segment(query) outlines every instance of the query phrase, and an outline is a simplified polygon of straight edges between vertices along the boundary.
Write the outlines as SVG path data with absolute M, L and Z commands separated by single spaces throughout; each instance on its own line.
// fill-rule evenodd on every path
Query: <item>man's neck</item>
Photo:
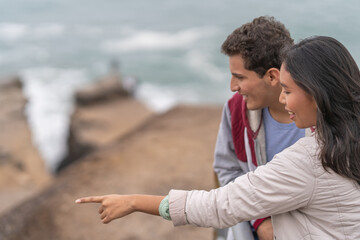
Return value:
M 285 110 L 285 106 L 282 104 L 278 102 L 268 107 L 269 112 L 273 119 L 280 123 L 291 123 L 292 121 L 289 117 L 289 113 Z

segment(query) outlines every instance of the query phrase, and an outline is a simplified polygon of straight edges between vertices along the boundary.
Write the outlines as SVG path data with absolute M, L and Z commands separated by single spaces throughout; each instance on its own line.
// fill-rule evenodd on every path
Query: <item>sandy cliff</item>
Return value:
M 81 205 L 76 205 L 73 200 L 82 196 L 115 193 L 133 193 L 166 194 L 171 188 L 186 189 L 211 189 L 214 185 L 214 177 L 212 167 L 213 151 L 222 108 L 218 106 L 180 106 L 162 115 L 155 115 L 134 99 L 129 98 L 115 99 L 100 104 L 78 107 L 73 116 L 72 127 L 77 126 L 74 134 L 77 143 L 92 145 L 91 151 L 84 153 L 83 157 L 67 167 L 56 177 L 52 184 L 39 194 L 28 199 L 0 216 L 0 239 L 125 239 L 213 239 L 213 229 L 186 227 L 174 228 L 170 222 L 160 218 L 139 213 L 115 221 L 107 225 L 102 225 L 97 212 L 98 208 L 97 204 Z
M 32 143 L 31 134 L 24 111 L 26 104 L 26 100 L 23 95 L 21 81 L 16 77 L 12 77 L 1 81 L 0 90 L 0 214 L 6 210 L 14 206 L 29 197 L 35 194 L 49 183 L 51 178 L 44 166 L 44 162 L 39 153 Z
M 84 158 L 65 169 L 51 187 L 36 198 L 23 204 L 14 212 L 0 218 L 0 232 L 6 230 L 11 239 L 21 239 L 25 237 L 29 239 L 184 239 L 212 239 L 213 230 L 200 228 L 188 227 L 173 228 L 172 223 L 157 217 L 149 216 L 140 213 L 117 220 L 107 225 L 101 224 L 97 211 L 97 204 L 81 205 L 74 204 L 75 199 L 82 196 L 115 193 L 137 193 L 166 194 L 170 188 L 189 189 L 211 189 L 214 185 L 214 178 L 212 169 L 213 151 L 221 111 L 219 107 L 183 107 L 174 109 L 163 115 L 154 117 L 143 125 L 132 132 Z M 11 226 L 22 226 L 17 229 Z

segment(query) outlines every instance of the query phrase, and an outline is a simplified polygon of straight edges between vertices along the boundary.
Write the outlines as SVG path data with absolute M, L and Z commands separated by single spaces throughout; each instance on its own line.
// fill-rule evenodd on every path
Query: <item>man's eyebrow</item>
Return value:
M 235 73 L 232 72 L 231 74 L 236 77 L 239 78 L 245 78 L 245 76 L 241 74 Z

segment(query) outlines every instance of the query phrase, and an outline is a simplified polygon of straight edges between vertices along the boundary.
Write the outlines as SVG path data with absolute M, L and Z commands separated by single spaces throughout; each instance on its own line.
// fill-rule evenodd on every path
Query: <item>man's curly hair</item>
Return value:
M 229 56 L 240 54 L 244 60 L 245 68 L 248 70 L 254 71 L 261 77 L 263 77 L 267 70 L 271 68 L 275 68 L 280 69 L 281 61 L 280 53 L 283 48 L 293 44 L 293 40 L 291 37 L 289 32 L 282 23 L 278 21 L 273 17 L 265 16 L 257 17 L 251 22 L 245 24 L 235 30 L 230 34 L 222 45 L 221 52 Z

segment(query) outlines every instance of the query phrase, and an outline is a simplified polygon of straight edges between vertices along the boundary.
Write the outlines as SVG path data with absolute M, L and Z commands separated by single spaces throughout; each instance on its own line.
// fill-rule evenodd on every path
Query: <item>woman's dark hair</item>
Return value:
M 285 68 L 290 74 L 297 85 L 314 98 L 317 104 L 317 112 L 316 133 L 320 148 L 319 156 L 325 169 L 329 168 L 341 175 L 355 180 L 360 186 L 360 74 L 358 66 L 346 48 L 338 41 L 330 37 L 316 36 L 304 40 L 285 51 L 283 62 Z
M 244 58 L 244 67 L 248 70 L 255 71 L 261 78 L 271 68 L 275 68 L 280 69 L 281 63 L 280 53 L 282 48 L 288 45 L 293 45 L 293 40 L 290 36 L 289 32 L 282 23 L 278 21 L 273 17 L 265 16 L 257 17 L 251 22 L 247 23 L 236 29 L 229 35 L 222 45 L 221 50 L 226 55 L 231 56 L 239 54 Z

